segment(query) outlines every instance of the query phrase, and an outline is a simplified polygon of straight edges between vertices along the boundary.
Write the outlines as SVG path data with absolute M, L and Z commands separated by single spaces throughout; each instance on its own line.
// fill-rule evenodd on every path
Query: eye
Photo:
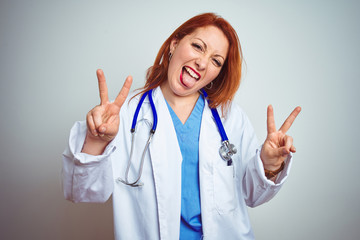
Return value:
M 213 61 L 214 64 L 218 67 L 222 67 L 222 63 L 218 60 L 214 58 Z
M 194 48 L 198 50 L 203 51 L 203 49 L 201 45 L 197 43 L 192 43 L 192 45 Z

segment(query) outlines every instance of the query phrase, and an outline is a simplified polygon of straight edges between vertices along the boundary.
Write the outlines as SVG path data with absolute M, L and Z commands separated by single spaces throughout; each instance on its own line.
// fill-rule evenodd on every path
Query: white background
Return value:
M 183 22 L 194 15 L 205 12 L 214 12 L 220 14 L 231 23 L 238 33 L 241 42 L 246 65 L 243 81 L 235 100 L 247 112 L 261 141 L 266 137 L 266 106 L 273 103 L 278 128 L 295 106 L 300 105 L 303 110 L 289 132 L 294 138 L 297 151 L 291 173 L 283 188 L 272 201 L 254 209 L 249 209 L 256 239 L 360 239 L 360 186 L 358 180 L 359 101 L 360 26 L 359 3 L 355 1 L 308 1 L 275 0 L 237 1 L 159 1 L 16 1 L 0 0 L 0 7 L 0 180 L 0 239 L 113 239 L 113 227 L 111 200 L 104 204 L 74 204 L 64 200 L 61 188 L 61 154 L 67 143 L 70 128 L 75 121 L 84 119 L 87 111 L 99 102 L 95 71 L 98 67 L 104 69 L 108 84 L 110 97 L 115 98 L 127 75 L 133 75 L 135 82 L 132 89 L 140 88 L 144 83 L 146 69 L 151 66 L 159 48 L 168 36 Z

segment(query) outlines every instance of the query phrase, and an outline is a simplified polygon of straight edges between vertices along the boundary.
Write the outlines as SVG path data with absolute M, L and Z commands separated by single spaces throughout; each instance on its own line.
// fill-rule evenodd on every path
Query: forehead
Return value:
M 190 40 L 197 39 L 203 41 L 207 46 L 208 50 L 224 56 L 228 55 L 227 54 L 229 43 L 227 38 L 223 32 L 218 27 L 212 26 L 207 26 L 205 27 L 197 28 L 193 33 L 186 36 L 187 38 L 192 39 Z

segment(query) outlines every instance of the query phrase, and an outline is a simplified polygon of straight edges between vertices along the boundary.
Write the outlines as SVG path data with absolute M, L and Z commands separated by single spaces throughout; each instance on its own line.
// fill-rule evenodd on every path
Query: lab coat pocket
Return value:
M 225 214 L 233 211 L 236 207 L 235 193 L 234 176 L 234 166 L 217 165 L 214 169 L 214 196 L 215 204 L 217 209 L 220 214 Z

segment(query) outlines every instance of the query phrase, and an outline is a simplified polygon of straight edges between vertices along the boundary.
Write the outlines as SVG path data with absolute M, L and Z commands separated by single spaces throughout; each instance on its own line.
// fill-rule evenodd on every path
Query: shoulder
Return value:
M 246 113 L 237 103 L 233 102 L 231 102 L 223 118 L 225 124 L 229 125 L 233 128 L 244 130 L 246 128 L 251 128 L 252 130 L 252 125 Z M 221 112 L 221 108 L 222 107 L 218 108 L 219 113 Z
M 137 104 L 139 101 L 140 95 L 137 94 L 141 91 L 137 90 L 133 90 L 135 91 L 130 92 L 125 101 L 121 107 L 120 114 L 120 116 L 125 117 L 125 116 L 129 116 L 129 113 L 135 112 L 136 106 L 137 108 Z
M 123 107 L 131 107 L 136 106 L 139 101 L 140 97 L 141 99 L 141 94 L 138 94 L 142 91 L 138 89 L 135 90 L 131 91 L 127 97 L 123 105 Z
M 140 100 L 142 98 L 143 94 L 141 94 L 142 89 L 138 89 L 133 91 L 128 95 L 128 96 L 121 109 L 120 115 L 124 117 L 128 117 L 131 116 L 132 118 L 139 104 L 141 105 L 138 113 L 139 118 L 148 114 L 149 111 L 152 111 L 150 106 L 150 102 L 148 97 L 145 98 L 140 104 Z M 153 89 L 152 96 L 154 103 L 159 97 L 159 88 Z
M 227 119 L 231 119 L 236 118 L 236 119 L 243 118 L 247 118 L 247 116 L 244 110 L 236 103 L 232 101 L 229 105 L 229 106 L 223 114 L 224 116 L 223 118 L 227 120 Z M 219 106 L 218 111 L 221 112 L 221 107 L 220 108 Z

